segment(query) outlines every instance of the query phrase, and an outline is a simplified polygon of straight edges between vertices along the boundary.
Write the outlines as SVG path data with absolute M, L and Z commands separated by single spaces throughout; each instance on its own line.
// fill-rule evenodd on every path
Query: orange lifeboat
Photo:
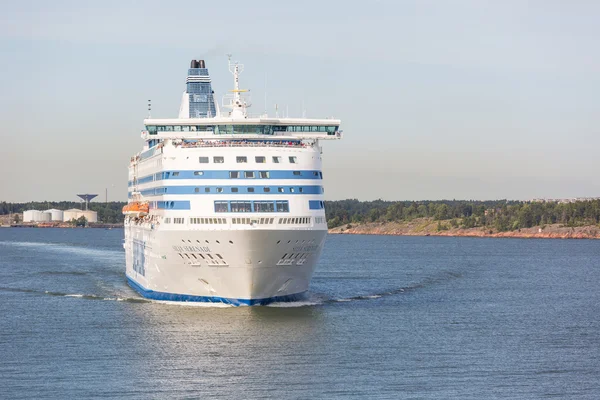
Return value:
M 147 215 L 149 212 L 149 203 L 147 202 L 142 202 L 134 201 L 124 206 L 122 210 L 123 214 L 128 215 L 135 215 L 140 216 Z

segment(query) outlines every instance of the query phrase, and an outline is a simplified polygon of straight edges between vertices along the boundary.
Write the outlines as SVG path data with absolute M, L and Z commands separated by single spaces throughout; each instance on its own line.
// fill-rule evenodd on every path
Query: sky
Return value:
M 147 99 L 152 99 L 152 117 L 176 118 L 190 59 L 205 59 L 218 98 L 233 86 L 225 54 L 230 53 L 245 66 L 240 86 L 251 89 L 254 113 L 273 112 L 276 103 L 291 116 L 301 116 L 304 104 L 307 117 L 335 117 L 342 120 L 344 140 L 324 142 L 325 197 L 329 200 L 356 198 L 361 200 L 510 199 L 600 197 L 600 112 L 600 1 L 451 0 L 445 1 L 348 1 L 306 0 L 294 2 L 264 0 L 215 2 L 191 1 L 19 1 L 3 1 L 0 25 L 0 201 L 77 200 L 76 193 L 98 193 L 102 202 L 108 188 L 108 200 L 126 200 L 128 158 L 142 148 L 140 134 L 147 111 Z

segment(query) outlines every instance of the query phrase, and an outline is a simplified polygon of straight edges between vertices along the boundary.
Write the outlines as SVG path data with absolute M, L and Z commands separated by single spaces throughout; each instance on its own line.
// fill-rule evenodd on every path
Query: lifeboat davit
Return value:
M 135 201 L 128 204 L 123 207 L 123 214 L 128 215 L 133 215 L 140 216 L 147 215 L 149 212 L 149 203 L 147 202 L 139 202 Z

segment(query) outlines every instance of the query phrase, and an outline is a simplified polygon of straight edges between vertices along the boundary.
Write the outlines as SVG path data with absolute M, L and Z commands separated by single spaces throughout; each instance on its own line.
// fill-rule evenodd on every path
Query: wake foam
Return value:
M 124 254 L 124 251 L 105 249 L 95 249 L 83 246 L 73 245 L 75 244 L 57 243 L 29 242 L 15 241 L 0 241 L 0 245 L 5 245 L 22 247 L 33 248 L 42 248 L 47 251 L 63 252 L 86 257 L 99 257 L 106 258 L 107 256 L 117 258 L 122 258 Z

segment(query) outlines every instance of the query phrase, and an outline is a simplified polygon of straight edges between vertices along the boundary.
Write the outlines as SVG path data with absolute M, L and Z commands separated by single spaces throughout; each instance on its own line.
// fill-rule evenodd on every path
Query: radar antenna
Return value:
M 240 89 L 239 84 L 239 74 L 244 71 L 244 65 L 237 62 L 232 62 L 231 58 L 232 54 L 227 54 L 228 58 L 228 67 L 234 78 L 234 89 L 229 91 L 234 94 L 231 96 L 225 96 L 229 99 L 229 104 L 225 104 L 225 98 L 223 106 L 232 109 L 230 116 L 232 117 L 247 118 L 247 108 L 252 105 L 244 99 L 240 94 L 248 92 L 250 90 Z

